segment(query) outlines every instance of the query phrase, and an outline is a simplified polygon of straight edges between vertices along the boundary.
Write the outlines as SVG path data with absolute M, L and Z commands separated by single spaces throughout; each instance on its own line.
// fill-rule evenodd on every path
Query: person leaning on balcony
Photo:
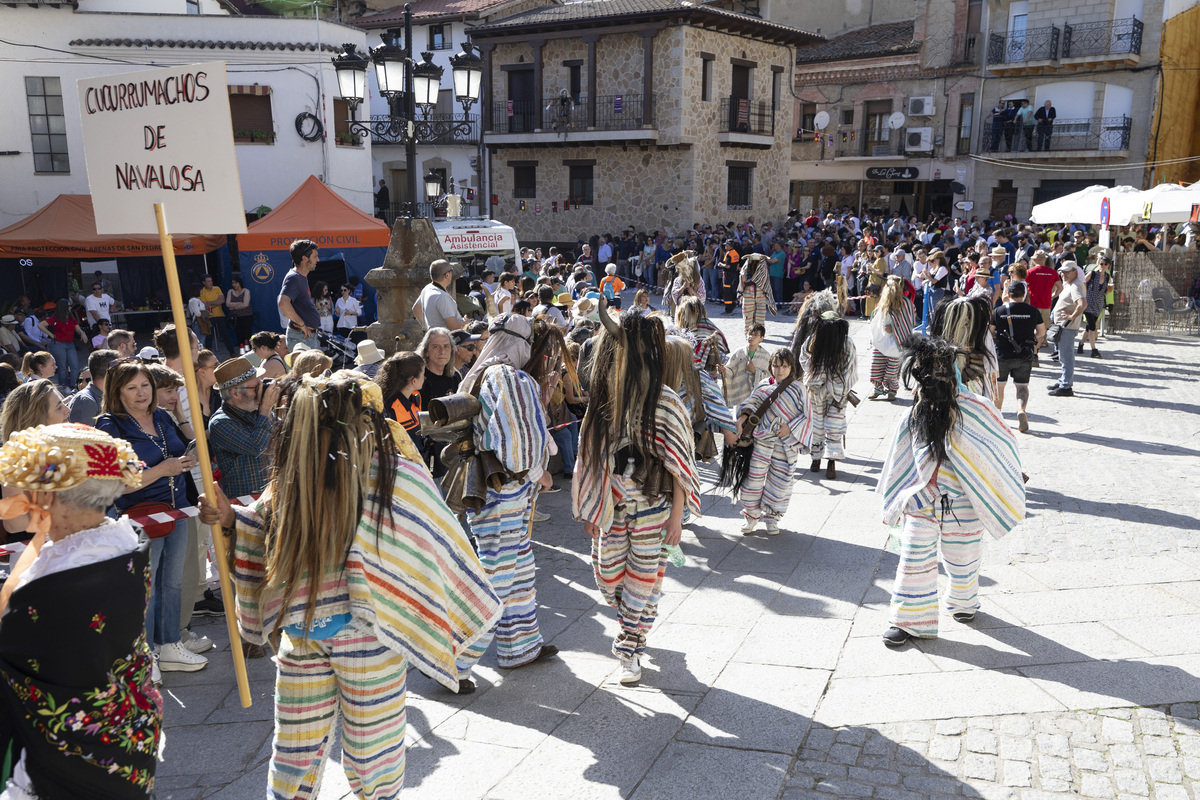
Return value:
M 1017 136 L 1017 152 L 1032 151 L 1034 144 L 1033 140 L 1035 123 L 1032 106 L 1027 99 L 1022 99 L 1016 112 Z
M 1056 110 L 1052 104 L 1051 100 L 1046 100 L 1042 108 L 1038 109 L 1034 115 L 1036 123 L 1037 147 L 1038 151 L 1049 151 L 1050 143 L 1053 125 L 1057 115 Z

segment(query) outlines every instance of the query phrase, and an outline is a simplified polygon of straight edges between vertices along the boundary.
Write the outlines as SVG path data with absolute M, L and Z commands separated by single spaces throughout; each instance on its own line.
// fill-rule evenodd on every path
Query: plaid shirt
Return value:
M 260 414 L 256 411 L 245 411 L 226 403 L 210 419 L 208 430 L 209 444 L 212 456 L 221 475 L 219 482 L 221 489 L 228 497 L 232 498 L 261 492 L 267 483 L 268 460 L 266 452 L 273 424 L 272 418 Z

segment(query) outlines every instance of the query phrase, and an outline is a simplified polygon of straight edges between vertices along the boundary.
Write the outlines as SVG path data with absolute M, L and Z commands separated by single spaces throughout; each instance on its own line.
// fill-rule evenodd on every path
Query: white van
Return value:
M 495 220 L 479 218 L 442 218 L 432 220 L 433 227 L 447 258 L 460 261 L 473 275 L 482 270 L 484 263 L 492 256 L 497 256 L 516 266 L 516 273 L 523 271 L 520 259 L 520 248 L 513 228 Z

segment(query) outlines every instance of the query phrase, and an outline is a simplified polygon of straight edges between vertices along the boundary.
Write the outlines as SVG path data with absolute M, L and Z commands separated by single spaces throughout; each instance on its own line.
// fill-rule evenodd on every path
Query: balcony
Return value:
M 427 116 L 418 115 L 415 123 L 417 136 L 420 143 L 442 145 L 465 144 L 478 145 L 480 135 L 478 114 L 442 114 L 432 113 Z M 362 123 L 369 126 L 373 146 L 383 146 L 400 144 L 399 139 L 405 124 L 404 120 L 383 115 L 372 115 L 369 121 Z
M 927 38 L 922 44 L 922 67 L 928 70 L 949 71 L 968 71 L 981 66 L 984 48 L 983 43 L 984 37 L 982 33 L 959 33 L 957 34 Z
M 1043 28 L 1007 33 L 993 33 L 988 36 L 987 67 L 992 74 L 1000 76 L 1035 74 L 1054 69 L 1059 53 L 1061 31 L 1056 25 Z
M 541 120 L 538 128 L 538 104 L 534 101 L 497 101 L 492 104 L 492 118 L 487 138 L 488 144 L 516 144 L 553 141 L 571 143 L 642 140 L 655 141 L 658 137 L 654 117 L 656 97 L 639 94 L 602 95 L 595 96 L 594 113 L 587 94 L 572 98 L 566 94 L 545 98 L 540 106 Z
M 1064 25 L 1063 32 L 1061 66 L 1065 69 L 1078 71 L 1117 66 L 1136 66 L 1139 60 L 1144 24 L 1135 17 L 1105 22 Z
M 1011 160 L 1080 159 L 1123 159 L 1128 157 L 1132 124 L 1132 118 L 1125 116 L 1085 119 L 1057 119 L 1050 128 L 1047 135 L 1040 135 L 1038 126 L 1018 131 L 1015 126 L 994 126 L 989 123 L 982 127 L 977 148 L 979 154 Z
M 743 98 L 726 97 L 721 100 L 718 122 L 718 140 L 724 147 L 733 145 L 767 149 L 774 145 L 775 123 L 775 110 L 769 101 L 754 102 Z

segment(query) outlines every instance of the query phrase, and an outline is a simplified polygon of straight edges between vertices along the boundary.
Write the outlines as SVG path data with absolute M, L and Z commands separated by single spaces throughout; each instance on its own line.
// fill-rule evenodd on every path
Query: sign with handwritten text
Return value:
M 224 62 L 209 62 L 78 80 L 77 84 L 88 176 L 98 234 L 157 234 L 154 204 L 163 202 L 172 230 L 200 234 L 244 233 L 246 229 L 230 114 Z

